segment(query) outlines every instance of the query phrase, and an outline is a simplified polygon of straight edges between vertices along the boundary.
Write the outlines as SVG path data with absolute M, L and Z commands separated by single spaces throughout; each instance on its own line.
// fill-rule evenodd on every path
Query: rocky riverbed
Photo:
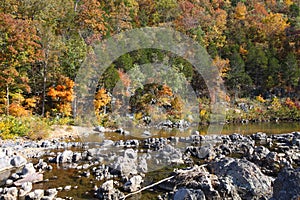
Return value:
M 19 140 L 15 141 L 0 141 L 0 199 L 112 199 L 235 199 L 270 199 L 275 200 L 300 199 L 300 132 L 275 135 L 269 135 L 261 132 L 246 136 L 238 134 L 224 135 L 211 135 L 201 136 L 196 130 L 191 136 L 183 137 L 133 139 L 122 141 L 105 140 L 101 142 L 81 142 L 72 136 L 68 137 L 48 140 L 36 141 Z

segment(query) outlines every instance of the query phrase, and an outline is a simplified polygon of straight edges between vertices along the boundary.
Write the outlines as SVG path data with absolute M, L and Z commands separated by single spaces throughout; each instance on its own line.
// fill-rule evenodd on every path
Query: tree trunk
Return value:
M 48 57 L 48 50 L 46 50 L 45 53 L 45 62 L 43 66 L 43 96 L 42 100 L 43 98 L 42 103 L 42 117 L 46 116 L 45 115 L 45 109 L 46 93 L 46 87 L 47 77 L 47 73 Z
M 9 108 L 10 104 L 9 95 L 9 86 L 7 83 L 6 88 L 6 96 L 7 100 L 6 103 L 7 101 L 6 110 L 6 114 L 9 115 Z

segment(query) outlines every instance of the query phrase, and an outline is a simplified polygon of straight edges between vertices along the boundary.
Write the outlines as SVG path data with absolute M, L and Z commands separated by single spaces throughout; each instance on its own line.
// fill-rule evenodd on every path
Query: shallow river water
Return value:
M 63 190 L 58 193 L 58 197 L 74 197 L 70 199 L 94 199 L 94 186 L 100 186 L 104 181 L 96 181 L 93 175 L 86 177 L 81 176 L 81 170 L 71 169 L 63 165 L 51 164 L 53 166 L 53 170 L 44 173 L 44 182 L 33 185 L 35 189 L 63 188 L 68 185 L 72 185 L 72 189 L 68 191 Z M 108 133 L 86 134 L 81 137 L 82 142 L 87 142 L 96 143 L 101 142 L 104 140 L 115 140 L 113 141 L 132 139 L 143 139 L 151 137 L 159 138 L 163 137 L 167 138 L 172 136 L 181 137 L 185 137 L 189 136 L 198 128 L 199 133 L 205 135 L 207 132 L 207 127 L 199 127 L 197 128 L 191 128 L 184 130 L 168 130 L 148 129 L 134 129 L 128 130 L 130 134 L 126 135 L 121 135 L 118 133 Z M 296 131 L 300 131 L 300 122 L 294 122 L 292 123 L 274 123 L 236 124 L 224 125 L 221 133 L 216 134 L 227 134 L 238 133 L 246 135 L 258 132 L 264 132 L 268 134 L 274 134 L 287 133 Z M 175 166 L 170 166 L 147 173 L 144 179 L 144 186 L 160 180 L 169 176 Z M 148 190 L 136 196 L 127 199 L 157 199 L 157 197 L 161 192 L 157 190 Z M 76 149 L 76 148 L 71 151 L 83 151 L 83 149 Z M 147 130 L 149 134 L 142 134 Z M 44 160 L 48 159 L 44 156 Z M 36 163 L 38 161 L 32 161 Z

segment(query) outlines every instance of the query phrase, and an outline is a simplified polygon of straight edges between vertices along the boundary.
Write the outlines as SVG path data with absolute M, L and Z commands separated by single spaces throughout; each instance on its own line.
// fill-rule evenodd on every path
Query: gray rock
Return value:
M 125 191 L 134 192 L 140 189 L 141 187 L 142 181 L 143 183 L 143 178 L 139 175 L 138 175 L 131 177 L 124 185 L 124 189 Z
M 35 173 L 36 171 L 32 163 L 29 163 L 27 164 L 23 167 L 22 172 L 21 171 L 23 177 L 24 177 L 31 174 Z
M 47 168 L 48 164 L 47 163 L 42 160 L 44 159 L 40 159 L 37 165 L 34 166 L 38 169 L 46 170 L 45 169 Z
M 141 134 L 144 136 L 148 137 L 152 135 L 150 131 L 145 131 Z
M 26 164 L 27 162 L 26 158 L 25 158 L 21 156 L 15 156 L 17 157 L 13 157 L 10 162 L 11 165 L 15 167 L 20 167 Z
M 58 191 L 54 188 L 50 189 L 49 189 L 45 191 L 45 195 L 53 198 L 58 194 Z
M 27 194 L 32 190 L 32 183 L 30 182 L 25 182 L 21 185 L 20 194 L 18 194 L 22 197 L 23 197 Z
M 101 187 L 97 190 L 97 198 L 105 200 L 114 200 L 123 199 L 124 195 L 124 194 L 115 188 L 114 189 L 114 184 L 113 180 L 109 180 L 109 181 L 104 182 Z
M 110 140 L 104 140 L 101 144 L 101 146 L 108 147 L 109 146 L 113 146 L 114 145 L 114 141 Z
M 103 132 L 107 131 L 106 130 L 106 128 L 102 126 L 96 126 L 94 129 L 94 131 Z
M 252 139 L 261 141 L 262 140 L 266 140 L 267 138 L 267 137 L 266 133 L 261 132 L 257 132 L 257 133 L 251 135 L 251 137 Z
M 82 158 L 82 157 L 81 153 L 77 152 L 76 151 L 73 155 L 72 160 L 73 162 L 77 162 L 81 160 Z
M 113 190 L 114 189 L 113 180 L 109 180 L 109 181 L 104 182 L 101 187 L 101 188 L 103 191 L 107 191 L 108 192 Z
M 10 178 L 13 180 L 16 180 L 20 178 L 20 176 L 16 173 L 12 173 L 14 174 L 11 174 Z
M 300 168 L 296 168 L 298 169 L 285 169 L 281 171 L 278 175 L 277 179 L 274 181 L 273 192 L 273 199 L 276 200 L 287 200 L 285 199 L 298 200 L 300 197 Z
M 158 151 L 156 156 L 158 160 L 159 160 L 161 164 L 183 164 L 184 162 L 182 158 L 182 154 L 180 150 L 181 149 L 177 149 L 171 145 L 167 144 L 168 145 L 165 145 Z
M 28 182 L 35 183 L 43 181 L 43 174 L 39 173 L 32 173 L 34 174 L 29 174 L 27 175 L 23 178 L 19 180 L 18 180 L 15 182 L 14 183 L 15 186 L 21 186 L 23 183 Z
M 64 190 L 68 191 L 71 190 L 72 186 L 70 185 L 68 185 L 64 187 Z
M 3 171 L 10 169 L 14 166 L 10 164 L 12 163 L 11 162 L 8 157 L 4 157 L 0 158 L 0 172 Z
M 46 140 L 42 142 L 41 147 L 43 148 L 47 148 L 51 146 L 51 142 L 47 140 Z
M 126 149 L 124 153 L 124 157 L 130 158 L 131 159 L 135 159 L 133 160 L 137 159 L 137 152 L 135 150 L 131 149 Z
M 193 189 L 179 188 L 181 189 L 177 190 L 173 197 L 174 200 L 206 200 L 205 196 L 202 190 L 200 189 L 195 190 Z
M 11 187 L 9 188 L 4 188 L 4 191 L 3 191 L 5 195 L 4 194 L 4 199 L 10 200 L 13 199 L 17 199 L 18 193 L 18 189 L 15 187 Z
M 131 174 L 134 175 L 138 173 L 138 163 L 137 150 L 130 149 L 126 149 L 121 156 L 117 156 L 114 160 L 111 165 L 112 170 L 113 169 L 111 173 L 114 174 L 119 174 L 123 175 L 127 177 Z
M 41 200 L 44 195 L 44 190 L 40 189 L 38 189 L 34 190 L 34 191 L 27 194 L 25 198 L 27 200 L 27 199 L 30 200 Z
M 32 189 L 32 183 L 30 182 L 26 182 L 22 184 L 21 187 L 24 191 L 31 191 Z
M 218 176 L 229 177 L 232 179 L 232 183 L 237 187 L 240 194 L 241 198 L 246 199 L 258 198 L 265 197 L 270 198 L 272 189 L 271 184 L 272 179 L 262 173 L 258 166 L 246 160 L 230 158 L 225 158 L 218 161 L 216 161 L 209 164 L 210 169 L 214 174 Z
M 9 186 L 13 184 L 13 180 L 9 179 L 7 179 L 5 183 L 8 187 Z
M 270 152 L 270 150 L 263 146 L 259 146 L 254 149 L 254 154 L 258 155 L 259 157 L 259 159 L 261 159 L 267 156 Z
M 59 163 L 71 163 L 72 161 L 73 156 L 73 152 L 70 150 L 66 150 L 62 153 L 59 153 L 57 157 L 56 158 L 56 162 Z

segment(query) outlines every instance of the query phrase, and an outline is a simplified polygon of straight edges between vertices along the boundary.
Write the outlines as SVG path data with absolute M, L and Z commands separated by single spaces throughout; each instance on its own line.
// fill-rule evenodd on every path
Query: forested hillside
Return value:
M 0 0 L 0 112 L 4 115 L 23 116 L 33 114 L 47 117 L 59 115 L 65 117 L 72 116 L 73 87 L 77 71 L 88 54 L 93 53 L 93 45 L 109 37 L 124 31 L 146 26 L 155 27 L 170 27 L 189 36 L 205 47 L 218 68 L 227 88 L 229 102 L 234 103 L 237 98 L 257 98 L 261 102 L 271 98 L 271 105 L 277 106 L 275 96 L 279 98 L 285 98 L 285 104 L 299 110 L 300 76 L 300 8 L 299 0 L 253 0 L 245 1 L 231 0 L 119 0 L 113 1 L 105 0 Z M 184 74 L 191 84 L 195 91 L 205 90 L 202 83 L 192 66 L 181 58 L 168 52 L 161 51 L 154 49 L 143 49 L 122 56 L 108 69 L 100 81 L 99 90 L 96 94 L 96 109 L 100 112 L 107 112 L 103 107 L 110 103 L 111 98 L 107 93 L 120 78 L 125 84 L 130 84 L 130 79 L 125 72 L 132 68 L 146 63 L 159 62 L 168 58 L 168 63 Z M 165 87 L 159 89 L 160 94 L 171 95 L 172 91 Z M 170 104 L 178 110 L 178 102 L 172 97 Z M 199 92 L 199 97 L 205 96 L 205 92 Z M 147 102 L 140 102 L 142 106 Z

